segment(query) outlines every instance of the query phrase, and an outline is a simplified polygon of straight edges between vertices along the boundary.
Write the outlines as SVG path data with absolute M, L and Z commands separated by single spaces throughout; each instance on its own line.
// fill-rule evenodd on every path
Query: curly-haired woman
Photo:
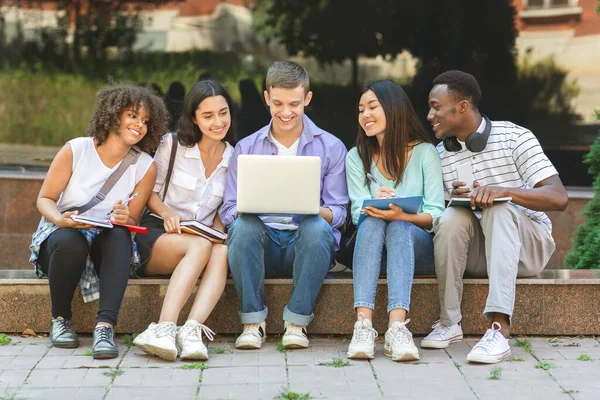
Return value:
M 87 130 L 88 136 L 72 139 L 58 152 L 49 169 L 37 199 L 37 206 L 42 218 L 30 246 L 32 253 L 30 261 L 35 265 L 37 276 L 48 276 L 52 306 L 51 341 L 54 347 L 71 348 L 79 346 L 78 337 L 73 330 L 71 304 L 76 286 L 80 284 L 84 301 L 99 300 L 92 352 L 94 358 L 114 358 L 119 355 L 114 340 L 114 328 L 129 276 L 131 259 L 134 252 L 131 236 L 127 228 L 117 225 L 110 229 L 75 221 L 72 217 L 82 211 L 82 216 L 100 219 L 109 219 L 114 224 L 137 224 L 156 179 L 156 167 L 149 155 L 140 151 L 150 152 L 156 149 L 160 138 L 166 129 L 167 114 L 163 101 L 148 88 L 125 85 L 114 85 L 98 91 L 96 108 Z M 108 191 L 103 187 L 110 177 L 114 180 L 120 176 Z M 135 193 L 140 194 L 128 204 L 122 203 Z

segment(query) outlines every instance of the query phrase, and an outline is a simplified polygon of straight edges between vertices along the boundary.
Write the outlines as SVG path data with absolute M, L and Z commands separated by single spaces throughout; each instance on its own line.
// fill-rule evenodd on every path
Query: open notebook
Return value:
M 131 225 L 112 223 L 109 219 L 103 218 L 98 218 L 89 216 L 71 215 L 71 219 L 75 221 L 91 225 L 98 227 L 107 228 L 113 228 L 114 225 L 123 226 L 127 228 L 131 232 L 143 234 L 147 234 L 148 230 L 146 227 Z
M 207 225 L 195 220 L 185 220 L 180 222 L 181 231 L 187 233 L 196 235 L 201 236 L 212 242 L 217 243 L 223 243 L 227 238 L 227 234 Z M 152 213 L 150 215 L 157 218 L 162 219 L 159 215 Z

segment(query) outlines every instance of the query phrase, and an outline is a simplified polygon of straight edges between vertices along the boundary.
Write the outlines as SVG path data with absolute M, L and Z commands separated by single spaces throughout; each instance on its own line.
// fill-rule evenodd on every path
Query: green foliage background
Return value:
M 572 248 L 565 258 L 565 264 L 574 269 L 600 269 L 600 134 L 592 146 L 590 151 L 585 157 L 584 162 L 590 165 L 589 171 L 594 177 L 594 198 L 587 204 L 584 214 L 588 219 L 576 230 Z M 596 111 L 596 117 L 600 122 L 600 111 Z

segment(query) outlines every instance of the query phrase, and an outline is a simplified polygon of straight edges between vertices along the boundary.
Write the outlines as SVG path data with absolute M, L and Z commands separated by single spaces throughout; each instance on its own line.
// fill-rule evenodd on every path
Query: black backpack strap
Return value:
M 137 146 L 132 146 L 127 154 L 121 162 L 119 166 L 110 176 L 105 182 L 98 193 L 86 204 L 83 206 L 75 208 L 69 211 L 78 211 L 78 214 L 82 214 L 95 206 L 104 200 L 106 196 L 129 167 L 137 162 L 142 152 Z
M 169 162 L 163 193 L 162 200 L 164 202 L 170 182 L 173 170 L 175 160 L 178 146 L 177 132 L 171 132 L 172 141 L 172 145 L 171 150 Z

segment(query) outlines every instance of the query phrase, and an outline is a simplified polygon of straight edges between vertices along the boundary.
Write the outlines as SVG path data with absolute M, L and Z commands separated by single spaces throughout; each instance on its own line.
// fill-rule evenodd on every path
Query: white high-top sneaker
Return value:
M 420 356 L 417 348 L 414 343 L 411 333 L 406 326 L 411 320 L 407 320 L 403 322 L 397 321 L 393 322 L 391 327 L 387 330 L 385 337 L 384 354 L 390 357 L 394 361 L 404 361 L 419 360 Z
M 188 320 L 183 326 L 179 328 L 176 337 L 176 346 L 179 351 L 181 359 L 208 360 L 208 350 L 202 339 L 203 332 L 209 341 L 214 339 L 214 332 L 208 327 L 193 320 Z
M 447 348 L 452 343 L 461 341 L 463 338 L 463 332 L 460 323 L 449 326 L 443 325 L 438 319 L 432 327 L 434 330 L 421 341 L 421 348 L 429 348 L 440 349 Z
M 375 351 L 375 340 L 378 335 L 377 331 L 373 328 L 372 323 L 369 319 L 365 319 L 361 312 L 358 319 L 355 323 L 353 336 L 348 348 L 347 357 L 355 359 L 373 359 Z
M 472 362 L 486 363 L 490 364 L 499 362 L 510 356 L 511 350 L 508 339 L 505 338 L 500 331 L 502 326 L 497 322 L 494 322 L 491 328 L 487 330 L 483 337 L 472 349 L 467 356 L 467 361 Z
M 264 321 L 257 324 L 245 324 L 244 329 L 241 335 L 237 338 L 235 343 L 235 347 L 239 349 L 260 349 L 262 345 L 266 339 L 266 322 Z
M 290 349 L 294 349 L 307 348 L 309 345 L 309 341 L 307 336 L 306 327 L 302 326 L 296 325 L 285 320 L 284 324 L 285 328 L 285 332 L 282 338 L 282 345 L 286 348 Z
M 177 328 L 174 322 L 163 322 L 161 323 L 151 323 L 148 328 L 134 339 L 133 343 L 147 354 L 154 355 L 169 361 L 175 361 L 178 355 L 175 339 Z

